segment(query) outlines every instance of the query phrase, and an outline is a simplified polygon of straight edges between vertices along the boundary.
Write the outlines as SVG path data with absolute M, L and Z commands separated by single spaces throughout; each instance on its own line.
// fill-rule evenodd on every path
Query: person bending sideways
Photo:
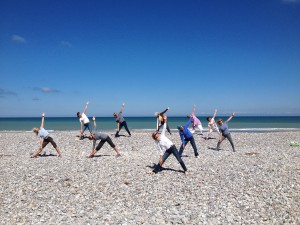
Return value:
M 191 118 L 192 118 L 192 124 L 193 132 L 195 132 L 196 128 L 199 130 L 201 135 L 203 134 L 203 129 L 201 121 L 195 116 L 196 110 L 196 106 L 194 103 L 193 112 L 189 115 L 186 117 Z
M 112 141 L 110 137 L 106 134 L 98 132 L 96 132 L 96 121 L 95 117 L 93 117 L 94 125 L 94 131 L 89 137 L 90 140 L 93 140 L 93 149 L 88 158 L 90 158 L 94 157 L 95 154 L 101 149 L 105 142 L 107 142 L 116 152 L 118 158 L 120 155 L 118 149 Z M 95 148 L 97 139 L 98 140 L 100 140 L 100 141 L 97 147 Z
M 207 117 L 208 125 L 208 132 L 206 138 L 207 139 L 208 139 L 210 135 L 213 131 L 213 130 L 217 131 L 218 134 L 220 134 L 219 130 L 215 121 L 215 117 L 217 112 L 217 110 L 216 108 L 213 116 L 214 117 Z
M 164 124 L 164 113 L 166 113 L 169 109 L 169 107 L 167 107 L 164 111 L 160 112 L 155 112 L 154 115 L 156 116 L 157 120 L 157 127 L 156 131 L 158 132 L 160 129 Z M 168 125 L 169 124 L 166 124 L 166 128 L 170 135 L 172 134 Z
M 130 137 L 131 135 L 131 134 L 129 130 L 126 122 L 122 115 L 125 105 L 125 103 L 123 103 L 119 113 L 117 114 L 118 113 L 113 113 L 113 115 L 116 119 L 117 126 L 117 130 L 115 136 L 115 137 L 119 137 L 120 136 L 119 133 L 123 126 L 124 126 L 125 129 L 129 135 Z
M 77 117 L 79 118 L 80 126 L 80 140 L 84 139 L 83 138 L 83 134 L 86 129 L 88 129 L 91 135 L 90 122 L 88 118 L 85 113 L 86 113 L 89 103 L 89 100 L 86 104 L 86 105 L 83 112 L 82 113 L 78 112 L 77 113 Z
M 160 157 L 159 162 L 152 171 L 148 172 L 150 174 L 156 173 L 162 169 L 162 166 L 163 164 L 172 153 L 174 155 L 184 171 L 184 172 L 187 176 L 187 169 L 182 159 L 181 158 L 175 145 L 165 136 L 166 128 L 167 117 L 165 115 L 164 120 L 163 128 L 160 136 L 157 131 L 152 134 L 152 137 L 157 145 L 160 153 Z
M 31 158 L 35 158 L 39 155 L 49 142 L 50 142 L 57 152 L 58 153 L 58 157 L 61 157 L 61 153 L 57 145 L 54 141 L 52 137 L 50 137 L 48 131 L 44 129 L 44 121 L 45 113 L 42 113 L 42 120 L 40 128 L 33 128 L 33 132 L 36 133 L 40 140 L 40 146 L 36 152 L 31 156 Z
M 235 113 L 234 111 L 229 118 L 228 118 L 224 123 L 222 119 L 218 119 L 219 129 L 220 132 L 219 139 L 217 146 L 217 150 L 219 150 L 219 148 L 224 139 L 228 139 L 232 147 L 234 153 L 236 151 L 234 145 L 230 132 L 228 128 L 228 122 L 234 117 Z
M 182 156 L 183 151 L 188 143 L 190 142 L 193 148 L 196 159 L 197 158 L 199 154 L 198 153 L 197 147 L 192 133 L 191 132 L 188 128 L 192 120 L 192 118 L 190 118 L 187 123 L 183 126 L 177 126 L 178 131 L 179 129 L 179 133 L 182 143 L 182 144 L 179 151 L 179 155 Z

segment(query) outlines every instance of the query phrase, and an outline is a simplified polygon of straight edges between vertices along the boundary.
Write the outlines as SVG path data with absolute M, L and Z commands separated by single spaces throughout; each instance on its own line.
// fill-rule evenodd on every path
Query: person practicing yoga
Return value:
M 52 137 L 50 137 L 48 131 L 44 129 L 44 123 L 45 113 L 42 113 L 42 119 L 40 128 L 33 128 L 33 132 L 39 137 L 40 142 L 40 146 L 36 152 L 31 156 L 31 158 L 35 158 L 39 155 L 49 142 L 50 142 L 57 152 L 58 153 L 58 157 L 61 157 L 61 153 L 57 145 L 54 141 Z
M 90 140 L 93 140 L 93 147 L 92 151 L 88 157 L 89 158 L 95 157 L 93 156 L 101 149 L 105 142 L 107 142 L 116 152 L 118 158 L 120 155 L 119 151 L 118 149 L 112 141 L 110 137 L 106 134 L 98 132 L 96 132 L 96 119 L 97 118 L 93 117 L 94 125 L 94 131 L 89 137 Z M 100 141 L 97 147 L 95 148 L 97 139 L 98 140 L 100 140 Z
M 198 153 L 198 152 L 195 141 L 193 135 L 188 128 L 191 122 L 192 122 L 192 118 L 190 118 L 187 123 L 183 126 L 177 126 L 178 131 L 179 129 L 179 133 L 182 143 L 182 144 L 179 151 L 179 155 L 182 156 L 183 151 L 185 148 L 188 142 L 190 142 L 193 148 L 195 157 L 197 158 L 199 154 Z
M 89 103 L 89 101 L 87 101 L 86 105 L 83 112 L 82 113 L 78 112 L 77 113 L 77 117 L 79 118 L 80 126 L 80 134 L 79 136 L 81 141 L 83 138 L 83 134 L 86 129 L 88 129 L 91 135 L 90 122 L 88 118 L 85 113 L 86 113 Z
M 220 134 L 219 130 L 215 121 L 215 119 L 214 121 L 217 111 L 217 109 L 216 108 L 213 116 L 214 117 L 207 117 L 208 125 L 208 132 L 206 138 L 207 139 L 209 139 L 210 134 L 214 131 L 213 130 L 217 131 L 218 134 Z
M 164 123 L 164 113 L 166 113 L 169 109 L 169 107 L 168 107 L 162 112 L 155 112 L 154 115 L 156 116 L 157 120 L 157 124 L 156 131 L 159 131 L 162 125 L 163 127 Z M 168 125 L 169 124 L 166 124 L 166 128 L 170 135 L 172 134 Z
M 219 136 L 219 140 L 217 144 L 217 149 L 219 152 L 219 148 L 223 140 L 225 140 L 227 138 L 230 143 L 232 147 L 234 153 L 236 151 L 234 145 L 230 132 L 228 128 L 228 122 L 234 117 L 235 113 L 234 111 L 229 118 L 228 118 L 224 123 L 222 119 L 218 119 L 219 129 L 220 133 Z
M 164 121 L 163 128 L 160 136 L 158 132 L 159 131 L 152 133 L 152 137 L 155 141 L 156 145 L 157 144 L 160 155 L 159 163 L 156 165 L 152 171 L 148 172 L 150 174 L 156 173 L 162 170 L 162 166 L 163 164 L 172 153 L 174 155 L 184 171 L 184 172 L 187 176 L 187 169 L 183 161 L 180 156 L 176 147 L 165 135 L 166 130 L 167 118 L 165 115 L 163 119 Z
M 200 132 L 201 136 L 203 133 L 203 129 L 201 121 L 195 116 L 196 110 L 196 106 L 194 103 L 193 111 L 189 116 L 188 114 L 188 118 L 192 118 L 192 133 L 194 133 L 196 129 L 197 128 Z
M 124 111 L 125 103 L 123 103 L 119 113 L 117 114 L 118 113 L 113 113 L 113 116 L 116 118 L 117 128 L 116 132 L 115 137 L 119 137 L 120 136 L 119 133 L 123 126 L 124 126 L 125 129 L 129 135 L 130 137 L 131 135 L 131 134 L 129 130 L 126 122 L 122 115 L 123 109 Z

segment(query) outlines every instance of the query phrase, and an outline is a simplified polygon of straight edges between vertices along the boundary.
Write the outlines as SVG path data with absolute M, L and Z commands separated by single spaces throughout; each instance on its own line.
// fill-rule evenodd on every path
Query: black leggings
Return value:
M 55 149 L 57 148 L 57 146 L 53 139 L 54 138 L 52 138 L 48 136 L 48 137 L 43 140 L 42 147 L 43 148 L 50 142 Z
M 126 121 L 123 121 L 123 122 L 119 124 L 119 131 L 117 131 L 115 135 L 115 136 L 119 136 L 119 132 L 122 128 L 124 126 L 125 129 L 130 136 L 131 136 L 131 134 L 128 128 Z
M 177 147 L 176 149 L 175 145 L 173 145 L 168 149 L 166 150 L 163 156 L 163 164 L 172 153 L 176 158 L 177 160 L 180 164 L 184 171 L 187 171 L 187 169 L 183 161 L 178 152 Z M 157 172 L 162 169 L 161 168 L 161 167 L 159 163 L 155 166 L 155 167 L 153 171 L 156 173 Z
M 99 151 L 101 149 L 105 142 L 109 142 L 107 143 L 113 148 L 115 148 L 115 146 L 110 137 L 108 137 L 104 140 L 101 140 L 97 147 L 96 146 L 96 151 Z

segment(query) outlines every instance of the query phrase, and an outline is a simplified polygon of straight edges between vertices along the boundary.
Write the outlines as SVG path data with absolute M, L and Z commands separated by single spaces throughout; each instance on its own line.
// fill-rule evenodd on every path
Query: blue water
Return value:
M 230 121 L 229 126 L 231 131 L 259 131 L 294 130 L 300 130 L 300 116 L 286 117 L 277 116 L 275 117 L 259 117 L 253 116 L 251 117 L 235 117 Z M 34 127 L 39 127 L 41 122 L 41 117 L 35 118 L 0 118 L 0 131 L 30 131 Z M 77 117 L 45 117 L 45 128 L 48 130 L 64 131 L 71 130 L 80 130 L 80 125 Z M 128 125 L 129 129 L 141 130 L 146 129 L 152 130 L 156 128 L 156 118 L 152 117 L 125 117 Z M 98 130 L 113 130 L 117 127 L 113 117 L 97 117 L 97 126 Z M 177 125 L 184 125 L 189 120 L 185 117 L 168 117 L 168 122 L 171 129 L 176 129 Z M 199 117 L 205 130 L 207 127 L 207 122 L 205 117 Z M 222 117 L 224 121 L 228 117 Z

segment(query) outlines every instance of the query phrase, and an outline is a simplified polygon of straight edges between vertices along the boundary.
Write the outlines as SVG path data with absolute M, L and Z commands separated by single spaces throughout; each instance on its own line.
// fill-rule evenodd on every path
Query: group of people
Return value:
M 190 142 L 194 151 L 195 158 L 199 155 L 193 134 L 197 128 L 202 136 L 203 132 L 203 128 L 200 120 L 196 116 L 196 106 L 194 105 L 192 113 L 187 116 L 188 120 L 186 124 L 177 126 L 177 127 L 181 141 L 181 145 L 179 151 L 170 139 L 165 135 L 166 129 L 170 135 L 172 134 L 167 121 L 167 116 L 164 114 L 169 110 L 169 106 L 163 112 L 156 112 L 155 114 L 157 121 L 156 131 L 152 133 L 152 137 L 157 145 L 159 150 L 160 156 L 159 162 L 150 173 L 156 173 L 161 170 L 163 164 L 172 153 L 180 164 L 186 175 L 187 173 L 187 169 L 182 159 L 182 155 L 186 145 Z M 84 140 L 84 133 L 87 129 L 90 133 L 88 137 L 90 141 L 93 140 L 93 145 L 92 152 L 86 157 L 91 158 L 101 149 L 106 141 L 115 151 L 118 157 L 120 156 L 120 152 L 108 134 L 96 131 L 96 118 L 92 117 L 93 123 L 93 132 L 90 126 L 90 122 L 86 114 L 89 103 L 88 101 L 82 113 L 77 112 L 77 117 L 79 118 L 80 126 L 80 134 L 79 136 L 80 140 Z M 218 119 L 219 128 L 214 120 L 217 112 L 216 109 L 212 117 L 207 117 L 208 125 L 208 132 L 205 138 L 206 141 L 214 130 L 218 132 L 219 138 L 216 150 L 219 150 L 222 142 L 226 139 L 228 139 L 235 153 L 235 148 L 228 126 L 228 122 L 234 117 L 235 113 L 233 112 L 229 118 L 224 123 L 222 119 Z M 32 130 L 36 133 L 40 140 L 40 145 L 38 149 L 31 157 L 34 158 L 40 155 L 42 151 L 50 141 L 60 157 L 62 156 L 60 151 L 53 139 L 44 128 L 44 124 L 45 112 L 42 115 L 42 120 L 40 128 L 35 128 Z M 120 130 L 124 127 L 131 138 L 131 135 L 126 122 L 122 114 L 126 103 L 123 103 L 119 113 L 113 113 L 117 126 L 115 137 L 119 137 Z M 100 141 L 96 148 L 96 143 L 99 139 Z M 162 126 L 161 134 L 158 132 Z M 188 128 L 192 123 L 192 129 Z

